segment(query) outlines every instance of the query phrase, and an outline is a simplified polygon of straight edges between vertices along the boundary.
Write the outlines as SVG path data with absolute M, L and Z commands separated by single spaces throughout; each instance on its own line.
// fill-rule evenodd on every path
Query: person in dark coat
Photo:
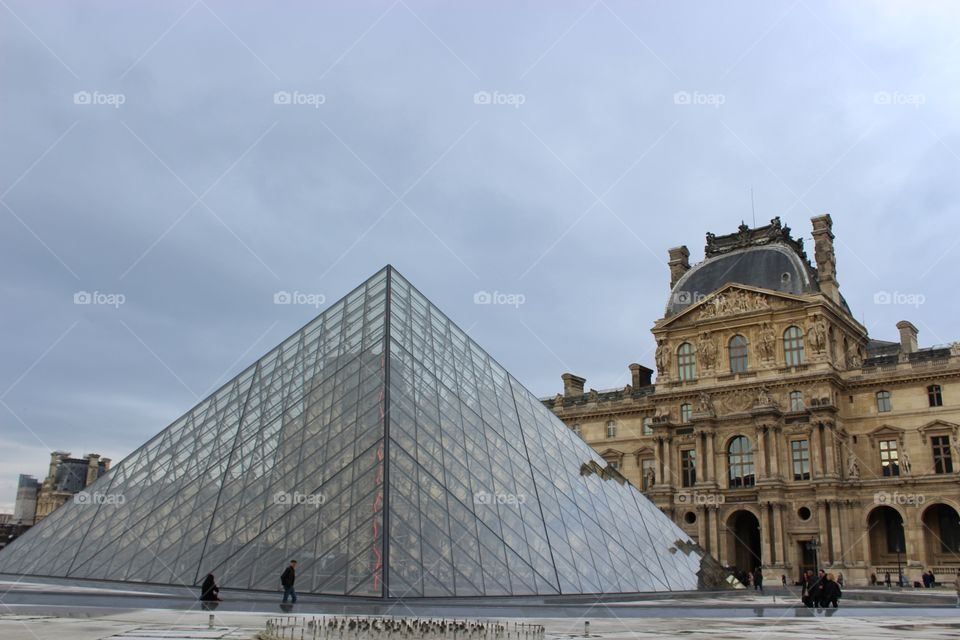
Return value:
M 813 575 L 810 570 L 806 570 L 801 577 L 801 600 L 806 607 L 813 607 L 812 592 L 811 594 L 814 581 Z
M 200 599 L 202 601 L 221 601 L 219 594 L 219 588 L 216 584 L 215 579 L 212 573 L 208 573 L 202 584 Z
M 291 560 L 289 565 L 285 569 L 282 574 L 280 580 L 284 592 L 282 601 L 283 605 L 287 603 L 288 598 L 291 598 L 293 604 L 297 603 L 297 595 L 294 589 L 295 579 L 295 572 L 297 564 L 297 560 Z
M 758 590 L 763 594 L 763 576 L 761 568 L 758 565 L 753 572 L 753 580 L 754 590 Z
M 820 606 L 827 608 L 831 607 L 838 608 L 838 601 L 842 594 L 841 588 L 833 574 L 827 574 L 823 579 L 821 585 Z
M 819 608 L 823 606 L 822 600 L 823 590 L 826 580 L 826 575 L 825 571 L 820 569 L 811 586 L 811 598 L 814 606 Z

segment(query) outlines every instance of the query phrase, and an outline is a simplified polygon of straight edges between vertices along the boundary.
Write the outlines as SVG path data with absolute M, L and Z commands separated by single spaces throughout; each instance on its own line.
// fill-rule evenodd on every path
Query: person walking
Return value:
M 282 603 L 286 604 L 289 597 L 294 605 L 297 601 L 297 595 L 294 588 L 295 582 L 295 577 L 297 562 L 296 560 L 291 560 L 289 565 L 285 569 L 282 574 L 280 579 L 283 590 L 283 596 Z
M 811 590 L 811 595 L 813 603 L 813 606 L 819 608 L 823 606 L 822 601 L 824 586 L 826 582 L 826 574 L 824 570 L 820 569 L 815 577 Z
M 841 589 L 844 588 L 844 578 L 842 573 L 839 573 L 837 579 L 837 583 Z
M 822 581 L 820 600 L 819 605 L 824 608 L 830 608 L 828 607 L 838 608 L 838 601 L 842 594 L 841 588 L 835 578 L 833 574 L 827 574 Z
M 812 594 L 813 580 L 814 582 L 812 571 L 806 569 L 801 578 L 801 599 L 803 604 L 808 608 L 813 606 Z
M 216 584 L 213 573 L 209 573 L 205 578 L 203 584 L 202 582 L 200 600 L 203 601 L 219 601 L 223 600 L 219 596 L 219 588 Z
M 753 573 L 753 582 L 755 591 L 760 591 L 763 595 L 763 576 L 762 571 L 760 566 L 757 566 Z

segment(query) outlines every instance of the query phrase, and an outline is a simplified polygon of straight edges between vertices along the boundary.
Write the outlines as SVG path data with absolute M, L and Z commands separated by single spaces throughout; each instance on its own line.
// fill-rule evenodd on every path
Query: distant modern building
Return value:
M 918 346 L 918 328 L 905 319 L 897 324 L 898 342 L 875 340 L 855 317 L 839 289 L 830 215 L 813 217 L 814 264 L 778 218 L 757 229 L 743 225 L 730 235 L 707 234 L 704 261 L 691 266 L 686 246 L 669 249 L 670 290 L 663 317 L 655 322 L 657 380 L 651 384 L 652 369 L 631 363 L 632 381 L 622 390 L 584 391 L 584 378 L 564 373 L 564 393 L 544 401 L 550 409 L 723 564 L 746 572 L 760 565 L 769 581 L 785 575 L 795 580 L 804 568 L 825 567 L 855 584 L 902 571 L 912 583 L 926 567 L 945 579 L 960 571 L 960 345 Z M 882 290 L 872 293 L 875 304 L 896 304 L 915 312 L 923 296 Z
M 89 454 L 82 458 L 72 458 L 70 453 L 57 451 L 52 453 L 47 476 L 41 484 L 36 496 L 34 524 L 39 522 L 67 501 L 75 494 L 92 484 L 109 470 L 111 459 L 103 458 L 98 454 Z M 25 509 L 29 509 L 25 502 Z
M 14 522 L 20 523 L 26 526 L 34 525 L 37 505 L 37 498 L 41 483 L 32 476 L 21 474 L 19 477 L 13 517 Z

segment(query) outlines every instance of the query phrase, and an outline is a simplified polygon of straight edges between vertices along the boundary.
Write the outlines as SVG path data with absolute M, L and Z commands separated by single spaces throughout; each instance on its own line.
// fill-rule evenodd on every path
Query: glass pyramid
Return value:
M 684 533 L 558 419 L 389 265 L 335 304 L 153 438 L 87 489 L 87 500 L 68 502 L 0 553 L 0 573 L 196 586 L 212 571 L 223 588 L 276 591 L 287 560 L 298 559 L 297 590 L 304 593 L 375 597 L 416 597 L 579 594 L 697 589 L 701 559 Z

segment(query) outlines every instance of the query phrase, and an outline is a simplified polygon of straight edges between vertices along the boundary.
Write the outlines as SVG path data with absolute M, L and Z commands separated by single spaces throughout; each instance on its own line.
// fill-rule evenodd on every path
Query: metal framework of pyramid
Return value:
M 0 553 L 0 573 L 194 586 L 212 571 L 224 589 L 275 590 L 287 560 L 298 559 L 297 586 L 299 592 L 370 597 L 416 597 L 581 594 L 697 589 L 701 557 L 685 534 L 500 366 L 391 267 L 387 266 L 151 439 L 89 488 L 90 501 L 68 502 Z

